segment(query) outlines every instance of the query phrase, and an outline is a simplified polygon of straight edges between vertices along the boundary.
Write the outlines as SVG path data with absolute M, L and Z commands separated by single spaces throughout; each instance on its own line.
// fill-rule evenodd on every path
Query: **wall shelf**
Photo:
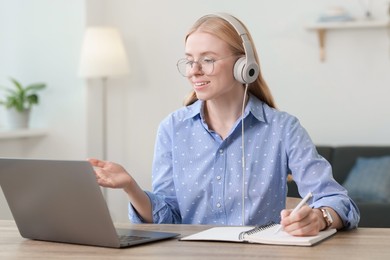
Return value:
M 49 130 L 43 129 L 28 129 L 8 130 L 4 130 L 0 129 L 0 140 L 15 139 L 22 138 L 26 138 L 41 137 L 47 135 L 48 131 Z
M 362 29 L 385 28 L 390 28 L 390 20 L 377 20 L 371 19 L 373 20 L 359 20 L 340 22 L 318 22 L 307 26 L 306 29 L 316 31 L 318 36 L 320 49 L 320 60 L 323 61 L 325 60 L 325 40 L 326 32 L 329 30 L 352 29 Z

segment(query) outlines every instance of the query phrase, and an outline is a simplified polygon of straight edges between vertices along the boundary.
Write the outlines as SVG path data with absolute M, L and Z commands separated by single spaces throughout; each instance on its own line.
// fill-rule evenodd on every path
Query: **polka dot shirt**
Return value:
M 356 227 L 359 217 L 357 208 L 347 195 L 346 190 L 333 179 L 330 164 L 318 154 L 315 147 L 306 131 L 295 117 L 272 108 L 251 95 L 244 113 L 244 155 L 242 147 L 241 117 L 237 121 L 225 140 L 208 128 L 203 116 L 203 102 L 199 101 L 175 111 L 162 121 L 159 127 L 156 142 L 152 173 L 153 183 L 153 192 L 145 191 L 151 200 L 153 211 L 153 219 L 155 223 L 209 224 L 216 225 L 256 225 L 280 221 L 280 211 L 285 208 L 287 189 L 287 174 L 291 171 L 303 197 L 310 191 L 315 195 L 310 202 L 313 207 L 329 206 L 336 210 L 344 222 L 346 227 Z M 129 209 L 129 218 L 134 223 L 142 223 L 141 219 L 130 204 Z M 243 167 L 243 157 L 245 162 Z

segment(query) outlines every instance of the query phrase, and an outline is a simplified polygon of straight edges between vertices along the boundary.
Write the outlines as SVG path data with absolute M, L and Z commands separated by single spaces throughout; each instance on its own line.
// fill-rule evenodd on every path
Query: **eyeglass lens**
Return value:
M 190 76 L 193 71 L 193 69 L 197 69 L 202 71 L 205 75 L 211 75 L 214 69 L 214 60 L 206 58 L 201 58 L 197 61 L 191 61 L 184 58 L 178 61 L 177 66 L 178 69 L 181 74 L 186 77 Z

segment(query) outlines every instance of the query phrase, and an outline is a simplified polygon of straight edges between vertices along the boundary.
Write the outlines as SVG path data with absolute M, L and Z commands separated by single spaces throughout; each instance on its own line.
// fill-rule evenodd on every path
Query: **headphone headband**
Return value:
M 254 82 L 257 78 L 259 74 L 259 66 L 256 62 L 252 45 L 248 36 L 248 33 L 241 23 L 241 22 L 231 15 L 226 13 L 216 13 L 215 15 L 223 19 L 229 23 L 236 31 L 241 38 L 245 53 L 245 57 L 239 58 L 234 66 L 234 71 L 233 71 L 235 79 L 244 84 L 248 84 Z

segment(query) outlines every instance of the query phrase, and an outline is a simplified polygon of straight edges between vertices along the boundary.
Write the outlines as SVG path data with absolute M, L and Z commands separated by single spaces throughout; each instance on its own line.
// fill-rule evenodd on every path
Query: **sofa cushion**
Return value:
M 390 203 L 390 156 L 383 156 L 381 157 L 373 157 L 369 158 L 363 157 L 358 157 L 353 167 L 343 185 L 348 191 L 349 196 L 357 202 L 381 202 Z
M 332 157 L 331 161 L 330 161 L 332 165 L 334 178 L 340 183 L 344 183 L 356 161 L 358 157 L 373 157 L 390 156 L 390 146 L 341 146 L 339 147 L 335 147 L 332 153 Z
M 333 149 L 331 146 L 319 145 L 317 145 L 316 148 L 318 153 L 322 156 L 329 162 L 331 162 Z

